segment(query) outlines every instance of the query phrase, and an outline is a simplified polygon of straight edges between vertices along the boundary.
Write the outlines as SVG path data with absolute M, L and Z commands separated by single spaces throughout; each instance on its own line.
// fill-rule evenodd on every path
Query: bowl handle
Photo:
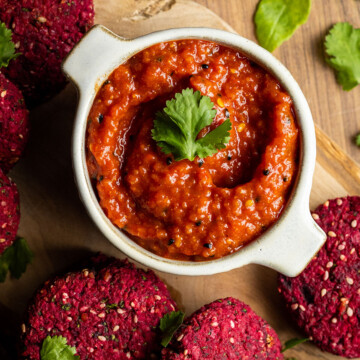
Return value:
M 62 69 L 65 74 L 80 90 L 84 90 L 90 87 L 94 88 L 94 84 L 99 85 L 110 75 L 109 71 L 113 69 L 117 64 L 121 63 L 124 56 L 129 53 L 131 41 L 120 37 L 101 25 L 95 25 L 88 31 L 77 45 L 70 52 L 62 63 Z
M 308 211 L 295 211 L 292 210 L 291 214 L 287 214 L 286 227 L 280 232 L 274 231 L 274 236 L 270 235 L 271 239 L 271 243 L 269 247 L 265 244 L 256 257 L 255 263 L 261 264 L 271 268 L 289 277 L 294 277 L 300 274 L 320 249 L 326 240 L 326 235 L 322 229 L 317 225 Z

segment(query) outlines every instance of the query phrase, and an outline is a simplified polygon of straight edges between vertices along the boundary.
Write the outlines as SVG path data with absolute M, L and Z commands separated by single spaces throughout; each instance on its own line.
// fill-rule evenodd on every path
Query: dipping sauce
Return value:
M 290 97 L 273 76 L 236 50 L 213 42 L 194 40 L 182 40 L 157 44 L 140 52 L 118 67 L 103 84 L 96 97 L 89 115 L 86 140 L 88 170 L 97 192 L 100 204 L 107 217 L 140 245 L 156 254 L 167 258 L 196 261 L 223 257 L 238 250 L 261 234 L 278 219 L 287 202 L 296 178 L 299 158 L 299 132 Z M 186 88 L 192 88 L 211 98 L 217 112 L 214 122 L 199 134 L 203 136 L 229 118 L 232 124 L 230 141 L 225 148 L 204 159 L 174 161 L 172 156 L 163 153 L 151 136 L 155 114 L 166 106 L 165 102 Z

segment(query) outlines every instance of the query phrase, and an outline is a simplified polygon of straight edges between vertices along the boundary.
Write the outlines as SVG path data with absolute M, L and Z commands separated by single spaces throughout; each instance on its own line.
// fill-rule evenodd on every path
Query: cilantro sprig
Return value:
M 8 66 L 9 62 L 13 59 L 14 59 L 20 55 L 20 53 L 15 53 L 15 46 L 13 42 L 12 41 L 12 33 L 10 29 L 8 29 L 4 23 L 0 22 L 0 68 Z
M 309 341 L 309 338 L 294 338 L 285 342 L 284 346 L 281 351 L 282 353 L 288 350 L 289 349 L 294 347 L 305 342 Z
M 41 349 L 40 354 L 41 360 L 79 360 L 80 358 L 79 356 L 75 356 L 76 352 L 76 348 L 72 347 L 67 344 L 67 339 L 61 336 L 47 336 L 44 341 Z
M 198 139 L 198 135 L 201 130 L 212 123 L 216 113 L 214 106 L 209 97 L 201 95 L 199 91 L 194 92 L 193 89 L 188 88 L 179 93 L 175 94 L 175 98 L 166 102 L 166 107 L 161 111 L 156 114 L 152 131 L 152 137 L 165 154 L 173 154 L 175 160 L 189 159 L 192 162 L 196 156 L 203 158 L 215 154 L 218 150 L 223 149 L 230 139 L 231 122 L 229 118 L 220 125 L 203 137 Z
M 19 279 L 26 270 L 27 265 L 32 262 L 33 255 L 25 239 L 23 238 L 18 238 L 15 242 L 0 255 L 0 282 L 4 282 L 9 271 L 13 277 Z
M 160 320 L 160 324 L 159 327 L 162 333 L 162 339 L 161 344 L 163 347 L 167 347 L 177 329 L 180 327 L 183 322 L 185 314 L 180 311 L 176 311 L 178 312 L 173 311 L 173 312 L 165 314 L 163 318 Z
M 327 61 L 330 66 L 336 70 L 337 74 L 337 80 L 344 90 L 348 91 L 352 89 L 360 83 L 360 28 L 356 29 L 350 24 L 346 22 L 344 23 L 337 23 L 331 28 L 325 39 L 325 51 L 328 56 Z
M 311 0 L 260 0 L 258 4 L 254 19 L 256 27 L 256 36 L 261 46 L 271 52 L 292 36 L 296 29 L 307 21 L 311 8 Z

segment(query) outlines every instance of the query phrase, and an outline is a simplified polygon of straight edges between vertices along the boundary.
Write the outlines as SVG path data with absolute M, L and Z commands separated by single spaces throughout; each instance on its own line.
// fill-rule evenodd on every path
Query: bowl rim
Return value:
M 265 265 L 286 273 L 286 270 L 276 263 L 276 258 L 265 260 L 261 255 L 266 238 L 274 238 L 279 235 L 287 221 L 290 214 L 306 217 L 307 221 L 312 221 L 309 210 L 309 199 L 315 163 L 316 147 L 315 130 L 309 106 L 299 86 L 288 70 L 269 52 L 253 42 L 236 34 L 221 30 L 206 28 L 182 28 L 162 30 L 132 39 L 123 39 L 102 26 L 97 25 L 88 32 L 80 43 L 73 49 L 68 58 L 78 51 L 79 44 L 96 28 L 102 30 L 106 36 L 111 36 L 118 41 L 132 45 L 127 54 L 126 59 L 143 50 L 159 42 L 184 39 L 195 39 L 213 41 L 237 49 L 246 56 L 252 59 L 275 77 L 291 96 L 301 135 L 301 158 L 298 171 L 297 180 L 293 187 L 292 194 L 280 216 L 268 230 L 238 251 L 218 259 L 198 262 L 173 260 L 161 257 L 139 246 L 109 220 L 104 213 L 99 204 L 89 178 L 85 157 L 85 139 L 87 118 L 99 85 L 108 77 L 115 68 L 125 61 L 120 62 L 115 66 L 109 63 L 108 69 L 88 93 L 84 96 L 82 87 L 69 73 L 66 68 L 66 59 L 63 64 L 63 70 L 76 84 L 80 93 L 80 99 L 74 126 L 72 148 L 73 165 L 76 183 L 82 200 L 88 213 L 101 231 L 114 245 L 129 257 L 147 266 L 163 272 L 182 275 L 210 275 L 231 270 L 250 263 L 256 263 Z M 287 272 L 293 275 L 301 271 L 312 258 L 310 256 L 300 270 Z

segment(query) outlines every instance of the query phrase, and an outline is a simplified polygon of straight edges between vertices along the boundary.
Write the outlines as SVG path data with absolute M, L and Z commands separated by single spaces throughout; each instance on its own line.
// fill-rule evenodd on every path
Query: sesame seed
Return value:
M 324 204 L 325 207 L 328 207 L 329 205 L 329 201 L 326 201 Z
M 349 302 L 349 300 L 347 298 L 343 297 L 339 300 L 343 303 L 346 304 L 350 303 Z
M 353 285 L 354 281 L 352 278 L 346 277 L 346 280 L 349 285 Z
M 299 306 L 298 303 L 295 303 L 291 305 L 291 309 L 295 311 L 296 310 L 297 310 Z
M 120 314 L 126 313 L 125 312 L 125 310 L 121 309 L 117 309 L 117 313 Z
M 331 322 L 335 324 L 336 322 L 337 324 L 337 318 L 333 318 L 332 317 Z
M 68 316 L 70 317 L 67 317 L 68 322 L 69 321 L 72 321 L 73 320 L 72 317 Z
M 319 219 L 319 215 L 315 213 L 313 213 L 312 216 L 314 220 L 318 220 Z
M 89 271 L 87 270 L 83 270 L 83 274 L 86 278 L 89 274 Z
M 0 241 L 0 243 L 4 243 L 6 240 L 3 238 L 1 238 Z
M 183 339 L 184 335 L 182 333 L 177 339 L 177 341 L 181 341 Z
M 102 309 L 105 308 L 106 305 L 103 303 L 102 303 L 98 306 Z
M 339 250 L 341 251 L 345 249 L 345 245 L 344 244 L 340 244 L 338 247 L 338 251 Z
M 234 328 L 235 326 L 234 322 L 231 320 L 230 323 L 231 328 Z
M 1 92 L 1 97 L 4 98 L 6 96 L 7 92 L 6 90 L 5 90 Z
M 131 358 L 131 353 L 129 352 L 127 352 L 126 355 L 127 358 Z
M 347 310 L 347 314 L 349 317 L 353 316 L 354 312 L 352 308 L 348 307 Z
M 355 228 L 357 225 L 357 220 L 353 220 L 351 223 L 351 227 Z
M 335 232 L 331 231 L 329 231 L 328 234 L 328 236 L 332 237 L 336 237 L 336 236 Z
M 340 255 L 340 260 L 344 261 L 345 259 L 346 261 L 346 256 L 343 254 Z
M 231 338 L 229 339 L 230 343 L 234 344 L 235 341 L 234 338 Z
M 187 348 L 184 352 L 185 357 L 188 353 L 188 349 Z
M 119 329 L 120 328 L 119 325 L 117 325 L 113 328 L 113 332 L 117 332 Z
M 98 338 L 99 340 L 104 342 L 105 340 L 106 342 L 106 338 L 103 336 L 98 336 Z
M 337 199 L 337 201 L 336 201 L 338 206 L 342 205 L 343 201 L 341 199 Z
M 26 328 L 25 324 L 22 324 L 21 327 L 22 332 L 25 333 L 26 332 Z
M 327 291 L 324 287 L 321 291 L 321 297 L 325 296 L 327 292 Z
M 350 252 L 350 254 L 352 254 L 357 250 L 354 248 L 352 248 Z
M 299 309 L 302 311 L 305 311 L 305 307 L 303 305 L 299 305 Z
M 325 281 L 329 279 L 329 272 L 327 271 L 325 271 L 323 278 L 324 282 Z
M 47 20 L 45 17 L 41 16 L 40 16 L 36 19 L 41 23 L 45 23 Z
M 327 268 L 331 268 L 333 266 L 333 262 L 331 261 L 329 261 L 326 265 Z
M 154 298 L 157 300 L 161 300 L 161 297 L 159 295 L 155 295 Z
M 101 313 L 97 316 L 100 318 L 105 318 L 105 313 L 103 313 L 105 312 Z
M 135 308 L 133 307 L 135 307 L 135 303 L 133 302 L 130 303 L 131 307 Z
M 133 321 L 134 319 L 134 323 L 137 323 L 138 322 L 138 318 L 135 314 Z
M 97 314 L 95 310 L 91 309 L 90 312 L 90 313 L 95 314 Z
M 214 321 L 216 322 L 211 323 L 212 328 L 213 327 L 217 327 L 218 326 L 218 322 Z
M 68 299 L 69 297 L 70 296 L 66 293 L 63 293 L 62 296 L 64 299 Z

